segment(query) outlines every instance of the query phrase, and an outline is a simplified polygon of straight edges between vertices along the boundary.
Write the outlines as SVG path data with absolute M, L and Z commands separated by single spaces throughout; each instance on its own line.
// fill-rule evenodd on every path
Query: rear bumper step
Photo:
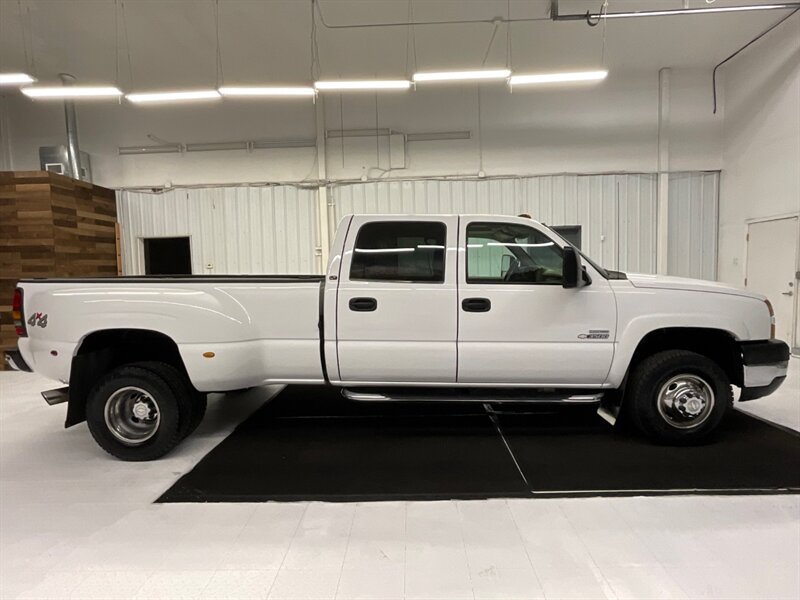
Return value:
M 460 390 L 447 389 L 443 390 L 424 388 L 417 390 L 406 388 L 396 390 L 380 389 L 350 389 L 344 388 L 341 395 L 350 400 L 364 402 L 381 402 L 398 401 L 421 402 L 470 402 L 493 403 L 515 402 L 524 403 L 553 404 L 598 404 L 602 400 L 603 392 L 588 391 L 584 393 L 537 392 L 536 390 L 488 390 L 484 392 L 478 389 Z
M 48 405 L 56 405 L 68 401 L 69 397 L 69 387 L 58 388 L 41 392 L 42 397 L 44 398 Z

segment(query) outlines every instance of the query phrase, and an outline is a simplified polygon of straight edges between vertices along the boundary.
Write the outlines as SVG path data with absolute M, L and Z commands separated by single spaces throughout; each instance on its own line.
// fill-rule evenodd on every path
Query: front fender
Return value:
M 676 290 L 644 290 L 633 288 L 629 290 L 616 290 L 619 318 L 615 354 L 607 380 L 608 387 L 618 387 L 622 383 L 638 346 L 647 335 L 658 330 L 674 328 L 691 328 L 723 331 L 737 341 L 769 338 L 769 315 L 762 302 L 754 298 L 713 293 Z

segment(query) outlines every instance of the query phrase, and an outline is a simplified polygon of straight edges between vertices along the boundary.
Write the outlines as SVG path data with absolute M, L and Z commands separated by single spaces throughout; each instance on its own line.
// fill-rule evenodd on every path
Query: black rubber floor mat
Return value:
M 334 501 L 467 499 L 497 497 L 696 493 L 782 493 L 800 490 L 800 436 L 734 410 L 711 441 L 704 446 L 681 448 L 655 445 L 629 432 L 608 426 L 591 408 L 535 409 L 525 406 L 496 405 L 488 411 L 480 404 L 366 403 L 346 401 L 332 388 L 291 386 L 261 408 L 160 497 L 159 502 L 217 502 L 317 500 Z
M 654 444 L 626 430 L 593 425 L 589 414 L 567 420 L 563 414 L 499 416 L 501 428 L 522 471 L 526 474 L 533 493 L 559 495 L 637 495 L 679 493 L 758 493 L 800 491 L 800 435 L 733 410 L 706 444 L 689 447 L 676 447 Z
M 243 423 L 160 498 L 161 502 L 208 502 L 321 500 L 338 501 L 397 499 L 460 499 L 527 496 L 528 491 L 491 420 L 480 405 L 356 403 L 343 399 L 335 389 L 316 387 L 296 387 L 287 389 Z

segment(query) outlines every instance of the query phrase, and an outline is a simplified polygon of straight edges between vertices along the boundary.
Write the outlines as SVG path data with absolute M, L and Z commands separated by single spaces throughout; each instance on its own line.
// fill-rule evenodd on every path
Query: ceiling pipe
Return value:
M 347 29 L 370 28 L 395 27 L 422 26 L 447 25 L 480 24 L 512 23 L 546 21 L 551 19 L 548 16 L 510 19 L 497 16 L 489 18 L 464 19 L 450 20 L 416 21 L 375 22 L 355 23 L 332 23 L 325 20 L 322 9 L 318 0 L 312 0 L 312 3 L 322 25 L 327 29 Z
M 67 140 L 67 149 L 69 168 L 73 178 L 81 180 L 81 163 L 77 124 L 77 119 L 74 101 L 70 99 L 64 99 L 64 106 Z M 60 72 L 59 76 L 64 86 L 70 86 L 74 84 L 77 79 L 72 75 Z
M 558 0 L 551 0 L 551 20 L 556 21 L 577 21 L 584 20 L 591 26 L 597 25 L 602 19 L 687 15 L 713 14 L 731 12 L 741 12 L 771 10 L 788 10 L 800 8 L 800 1 L 752 5 L 710 7 L 631 11 L 621 12 L 594 12 L 588 11 L 582 14 L 561 14 L 558 10 Z
M 735 57 L 779 26 L 784 22 L 800 11 L 800 6 L 791 13 L 787 15 L 751 40 L 714 66 L 712 73 L 713 107 L 713 114 L 717 114 L 718 104 L 717 79 L 717 73 L 719 68 Z

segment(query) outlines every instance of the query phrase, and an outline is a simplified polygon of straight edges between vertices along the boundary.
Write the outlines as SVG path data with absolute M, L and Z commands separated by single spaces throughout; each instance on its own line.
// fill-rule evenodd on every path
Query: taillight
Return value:
M 764 299 L 767 306 L 770 318 L 770 339 L 775 339 L 776 335 L 776 330 L 775 315 L 773 307 L 771 303 L 768 299 Z
M 23 311 L 23 294 L 22 289 L 16 287 L 14 294 L 12 306 L 12 317 L 17 335 L 21 337 L 27 337 L 27 333 Z

